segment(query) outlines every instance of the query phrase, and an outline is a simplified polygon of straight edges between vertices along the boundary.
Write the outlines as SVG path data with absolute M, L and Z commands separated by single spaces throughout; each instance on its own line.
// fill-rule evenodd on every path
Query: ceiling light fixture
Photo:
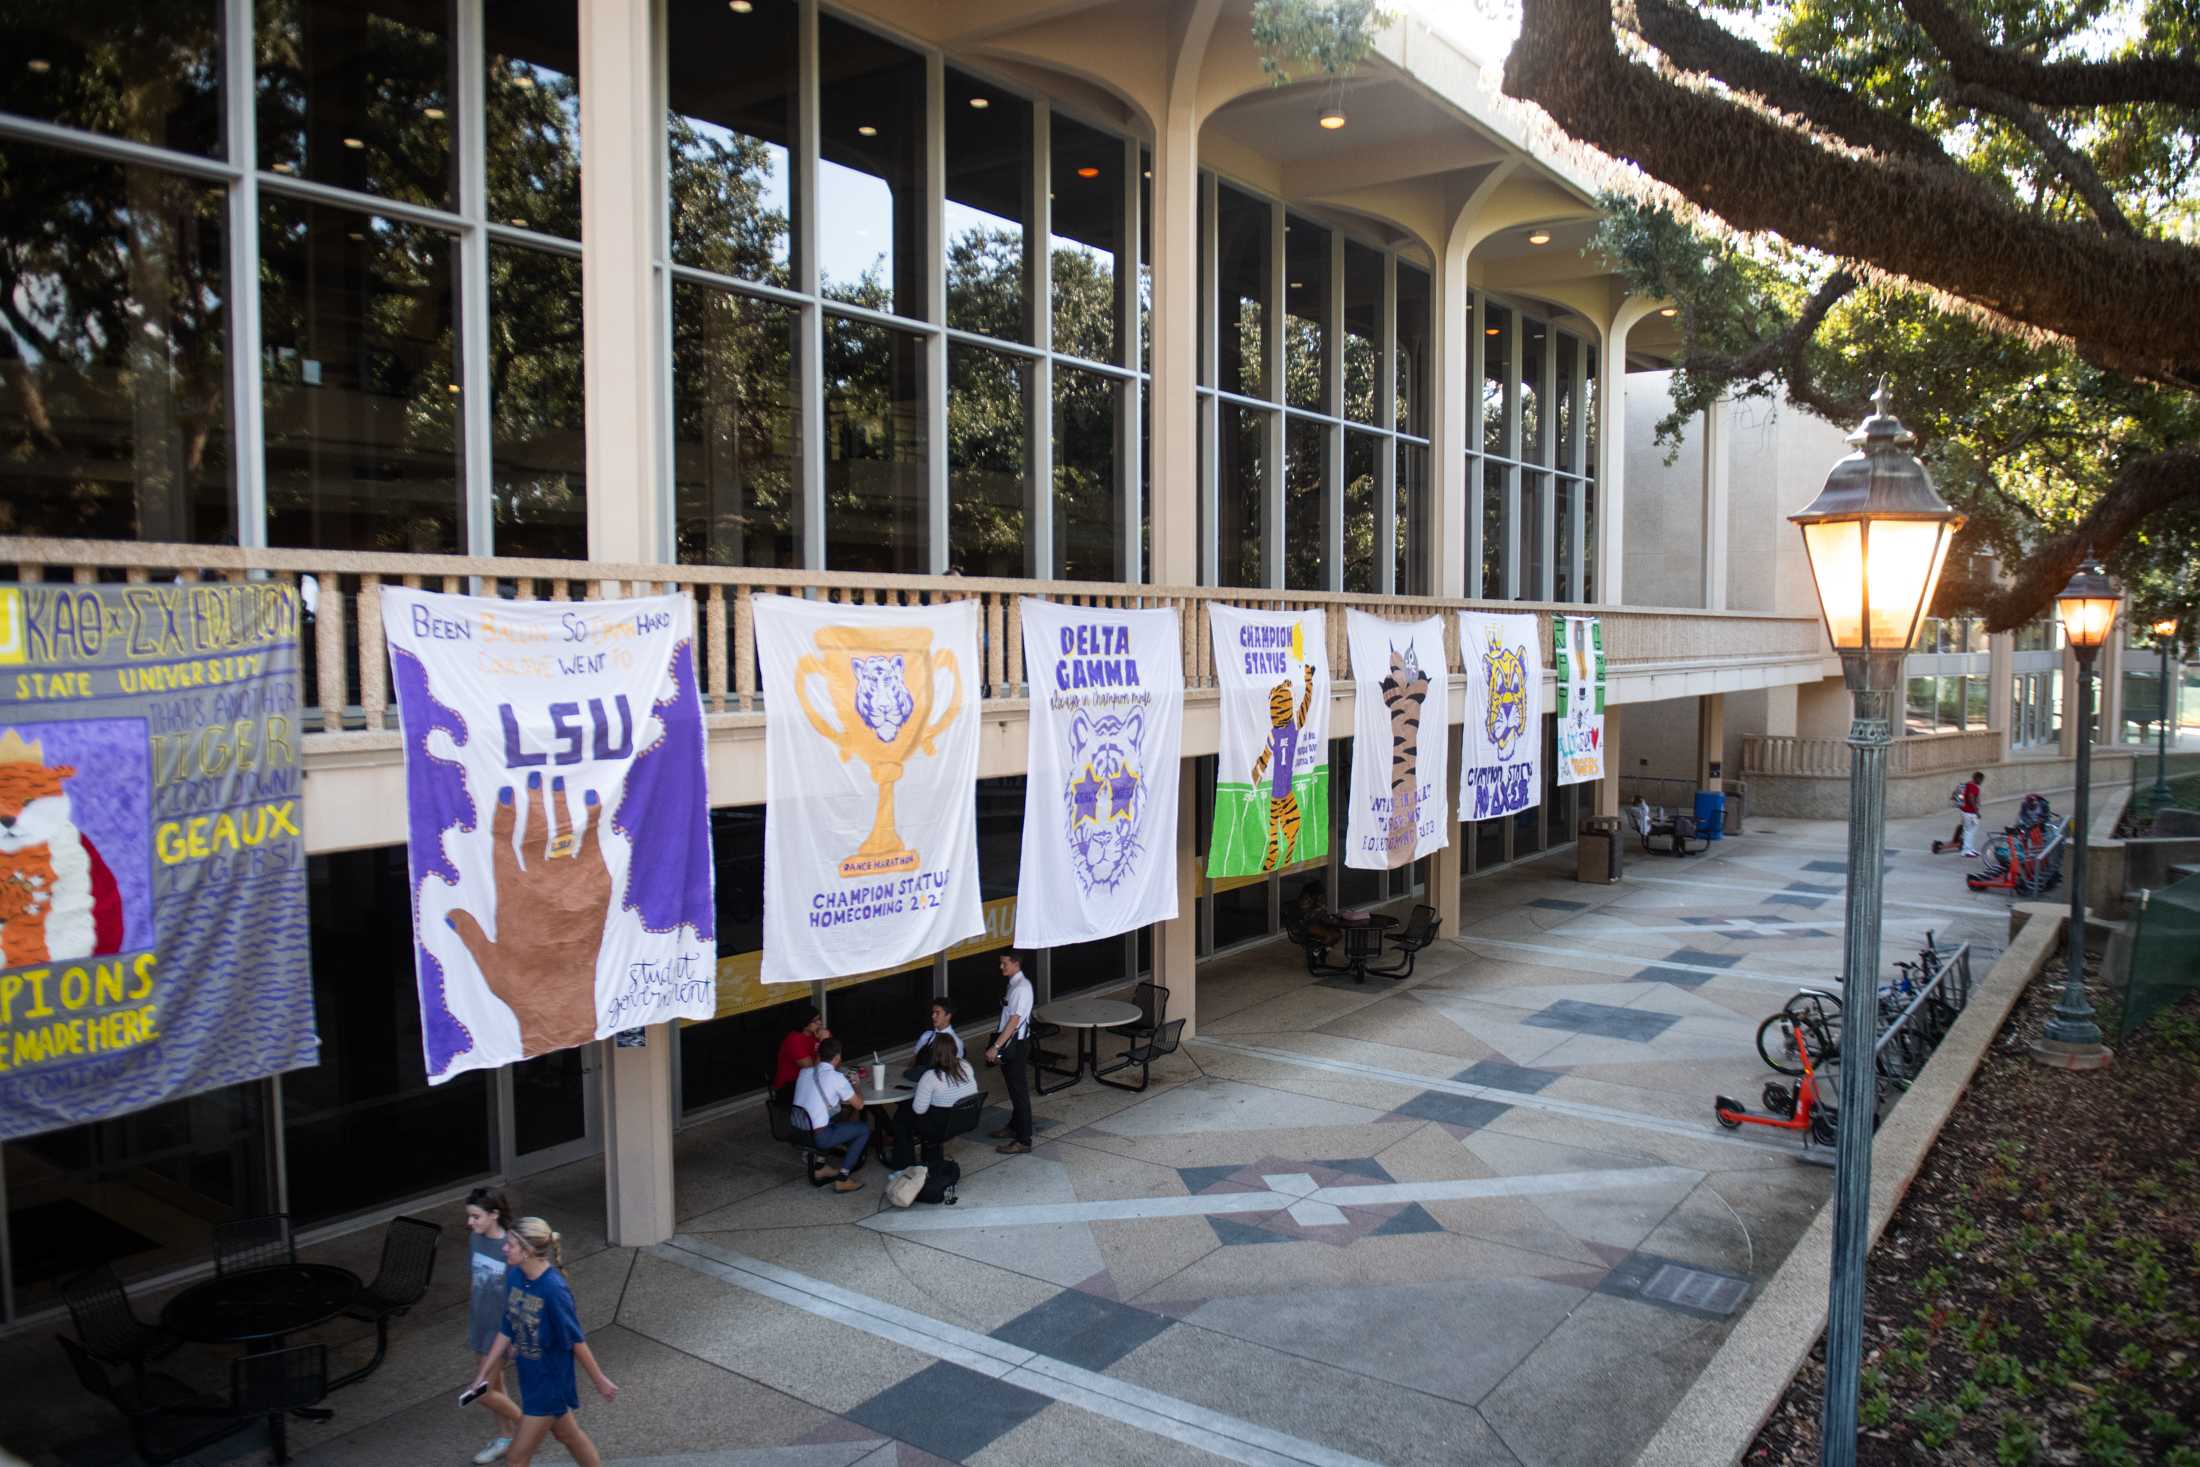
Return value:
M 1100 168 L 1091 165 L 1079 166 L 1075 171 L 1077 176 L 1084 179 L 1090 179 L 1097 178 L 1100 174 Z
M 44 75 L 50 72 L 52 64 L 47 58 L 32 58 L 26 61 L 27 69 L 35 74 Z
M 529 228 L 529 223 L 525 218 L 517 217 L 513 217 L 508 221 L 512 226 L 520 228 Z
M 869 124 L 859 125 L 857 129 L 858 135 L 868 138 L 878 136 L 878 128 Z
M 1321 113 L 1318 120 L 1319 126 L 1325 130 L 1333 131 L 1341 129 L 1347 125 L 1347 117 L 1341 107 L 1332 106 Z
M 1674 318 L 1677 314 L 1677 308 L 1668 306 L 1660 309 L 1658 314 L 1662 317 L 1667 318 Z
M 363 242 L 365 238 L 364 232 L 355 230 L 348 232 L 347 236 L 351 241 L 358 242 Z
M 455 395 L 461 392 L 461 386 L 457 383 L 450 383 L 448 386 L 448 392 Z
M 341 140 L 345 148 L 355 150 L 364 149 L 366 145 L 363 139 L 356 137 L 346 137 Z
M 1304 288 L 1304 281 L 1294 281 L 1289 282 L 1289 288 L 1296 290 Z
M 513 86 L 523 90 L 532 89 L 535 85 L 535 80 L 531 75 L 520 74 L 513 77 Z
M 990 99 L 983 96 L 974 96 L 969 99 L 969 107 L 978 110 L 984 110 L 990 107 Z
M 1548 231 L 1542 229 L 1538 229 L 1526 236 L 1531 245 L 1541 246 L 1549 243 L 1552 237 Z
M 753 9 L 752 0 L 729 0 L 729 9 L 736 14 L 749 14 Z
M 288 162 L 277 162 L 272 165 L 272 171 L 282 174 L 290 174 L 295 171 L 294 165 Z
M 423 116 L 430 120 L 440 121 L 446 117 L 445 109 L 437 106 L 428 106 L 423 108 Z
M 1501 335 L 1501 327 L 1492 326 L 1486 328 L 1485 335 L 1493 337 Z

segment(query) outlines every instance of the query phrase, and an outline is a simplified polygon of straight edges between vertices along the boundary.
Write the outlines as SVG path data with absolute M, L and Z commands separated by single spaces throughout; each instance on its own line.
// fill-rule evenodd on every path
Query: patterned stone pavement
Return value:
M 1779 1132 L 1720 1132 L 1709 1115 L 1715 1091 L 1754 1097 L 1768 1075 L 1754 1053 L 1755 1026 L 1798 985 L 1837 983 L 1843 898 L 1838 825 L 1756 820 L 1748 834 L 1688 860 L 1631 856 L 1618 886 L 1576 885 L 1568 857 L 1525 863 L 1468 884 L 1463 917 L 1405 982 L 1316 983 L 1276 944 L 1221 958 L 1199 974 L 1199 1032 L 1139 1096 L 1085 1084 L 1037 1103 L 1045 1123 L 1031 1156 L 957 1144 L 965 1175 L 958 1207 L 880 1211 L 878 1183 L 851 1197 L 811 1189 L 745 1117 L 681 1133 L 678 1237 L 639 1252 L 603 1246 L 595 1164 L 534 1180 L 522 1202 L 568 1228 L 580 1309 L 621 1400 L 583 1406 L 583 1422 L 619 1467 L 844 1467 L 931 1463 L 1517 1464 L 1538 1467 L 1624 1463 L 1678 1398 L 1826 1197 L 1830 1179 Z M 405 1318 L 384 1369 L 336 1398 L 333 1423 L 295 1426 L 292 1449 L 312 1464 L 462 1462 L 487 1434 L 483 1417 L 450 1405 L 468 1370 L 455 1249 L 433 1306 Z M 1939 817 L 1891 831 L 1885 944 L 1891 962 L 1936 935 L 1999 951 L 2006 902 L 1964 891 L 1959 862 L 1924 854 Z M 59 1416 L 28 1429 L 13 1406 L 0 1415 L 36 1464 L 117 1461 L 112 1420 L 58 1379 Z M 0 1343 L 10 1380 L 56 1379 L 52 1343 L 35 1330 Z M 258 1461 L 265 1452 L 243 1437 L 202 1460 Z M 356 1333 L 330 1335 L 339 1370 L 366 1347 Z M 319 1253 L 364 1264 L 372 1241 L 348 1240 Z

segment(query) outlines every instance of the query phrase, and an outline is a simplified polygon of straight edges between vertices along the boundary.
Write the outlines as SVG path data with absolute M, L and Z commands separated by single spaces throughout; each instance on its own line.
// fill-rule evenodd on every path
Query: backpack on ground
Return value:
M 920 1164 L 902 1170 L 894 1174 L 884 1188 L 885 1200 L 897 1208 L 909 1207 L 925 1184 L 928 1176 L 928 1169 Z
M 957 1201 L 955 1190 L 960 1178 L 961 1168 L 956 1161 L 946 1160 L 938 1167 L 930 1170 L 915 1197 L 917 1203 L 955 1205 Z

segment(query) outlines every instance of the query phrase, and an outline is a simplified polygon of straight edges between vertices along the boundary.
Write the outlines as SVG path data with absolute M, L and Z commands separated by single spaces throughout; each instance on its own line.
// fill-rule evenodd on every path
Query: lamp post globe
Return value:
M 2055 602 L 2071 649 L 2079 664 L 2075 808 L 2065 828 L 2066 870 L 2070 896 L 2065 989 L 2032 1052 L 2043 1063 L 2066 1069 L 2103 1069 L 2112 1060 L 2084 991 L 2083 968 L 2086 943 L 2085 890 L 2090 790 L 2090 754 L 2094 737 L 2092 685 L 2094 660 L 2114 628 L 2123 592 L 2089 553 Z
M 1855 1462 L 1866 1255 L 1869 1231 L 1870 1146 L 1877 1102 L 1875 1047 L 1881 919 L 1886 772 L 1894 700 L 1906 651 L 1931 600 L 1962 515 L 1941 500 L 1912 448 L 1916 439 L 1891 412 L 1885 382 L 1874 396 L 1874 411 L 1848 440 L 1855 450 L 1834 465 L 1818 498 L 1790 518 L 1801 530 L 1825 626 L 1853 699 L 1842 1022 L 1839 1062 L 1839 1109 L 1825 1395 L 1822 1407 L 1820 1461 L 1823 1467 L 1850 1467 Z

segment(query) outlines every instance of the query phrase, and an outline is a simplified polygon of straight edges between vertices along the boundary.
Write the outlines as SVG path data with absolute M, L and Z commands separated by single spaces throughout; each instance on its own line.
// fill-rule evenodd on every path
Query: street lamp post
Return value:
M 1889 411 L 1885 383 L 1874 396 L 1874 412 L 1847 441 L 1857 449 L 1833 467 L 1818 498 L 1790 519 L 1801 529 L 1826 628 L 1853 698 L 1842 1022 L 1832 1259 L 1820 1456 L 1821 1467 L 1850 1467 L 1855 1462 L 1865 1269 L 1869 1229 L 1870 1148 L 1877 1101 L 1875 1064 L 1887 752 L 1903 661 L 1963 517 L 1942 501 L 1910 448 L 1915 439 Z
M 2083 970 L 2086 936 L 2085 903 L 2085 863 L 2090 790 L 2090 751 L 2093 738 L 2092 672 L 2095 658 L 2113 628 L 2122 592 L 2089 555 L 2056 599 L 2068 642 L 2079 663 L 2075 809 L 2065 828 L 2070 905 L 2065 989 L 2032 1052 L 2039 1061 L 2067 1070 L 2104 1068 L 2113 1056 L 2101 1043 L 2101 1034 L 2084 991 Z
M 2158 721 L 2158 753 L 2157 778 L 2151 796 L 2151 807 L 2157 811 L 2170 805 L 2172 795 L 2167 776 L 2167 746 L 2173 721 L 2177 716 L 2179 690 L 2173 687 L 2171 676 L 2171 653 L 2176 643 L 2179 626 L 2177 618 L 2169 617 L 2157 620 L 2152 625 L 2160 655 L 2160 705 Z

